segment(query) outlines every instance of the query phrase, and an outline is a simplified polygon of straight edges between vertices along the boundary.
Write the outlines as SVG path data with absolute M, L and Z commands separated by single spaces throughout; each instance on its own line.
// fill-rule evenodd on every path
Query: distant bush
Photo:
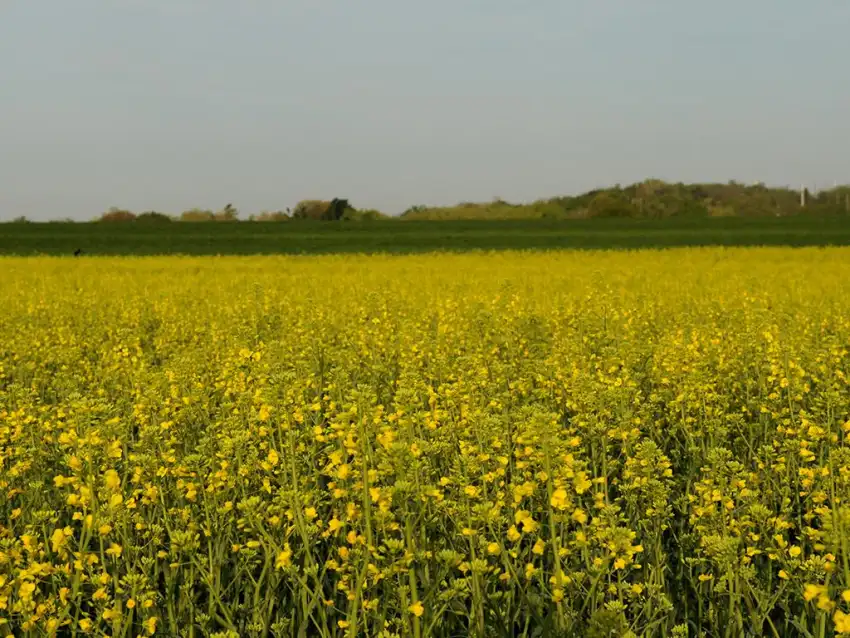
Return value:
M 298 203 L 293 211 L 292 215 L 293 219 L 335 221 L 343 219 L 350 210 L 354 210 L 346 199 L 336 198 L 330 201 L 320 200 L 304 200 Z
M 575 196 L 562 196 L 539 200 L 528 204 L 510 204 L 498 198 L 489 203 L 462 203 L 457 205 L 440 207 L 412 206 L 401 215 L 406 220 L 482 219 L 577 219 L 591 217 L 616 217 L 653 218 L 727 216 L 758 217 L 798 215 L 850 215 L 850 186 L 841 186 L 814 194 L 806 192 L 806 206 L 800 206 L 800 193 L 796 189 L 768 187 L 761 183 L 748 185 L 733 181 L 726 183 L 699 183 L 695 184 L 671 183 L 656 179 L 649 179 L 630 185 L 591 190 Z
M 342 218 L 345 221 L 374 221 L 388 219 L 391 217 L 375 209 L 370 209 L 358 210 L 351 208 L 347 209 Z
M 416 215 L 420 215 L 424 213 L 428 210 L 428 207 L 423 205 L 415 205 L 410 207 L 403 212 L 401 216 L 402 217 L 414 218 Z
M 709 216 L 714 217 L 735 217 L 735 210 L 731 206 L 725 205 L 712 205 L 708 207 Z
M 638 216 L 638 210 L 633 203 L 624 197 L 614 193 L 604 192 L 599 194 L 592 199 L 588 208 L 588 216 L 595 218 L 610 218 L 633 217 Z
M 467 220 L 508 219 L 522 219 L 534 217 L 542 217 L 542 211 L 535 211 L 532 205 L 515 205 L 497 198 L 490 202 L 483 203 L 463 202 L 454 206 L 440 207 L 433 207 L 415 206 L 410 208 L 402 214 L 403 218 L 410 220 L 446 220 L 450 219 Z
M 183 212 L 180 216 L 180 221 L 190 222 L 211 221 L 216 220 L 213 211 L 195 208 Z
M 276 211 L 274 212 L 264 211 L 259 214 L 251 217 L 251 221 L 270 222 L 275 222 L 290 221 L 291 218 L 290 214 L 284 211 Z
M 223 209 L 214 214 L 214 219 L 217 221 L 238 221 L 238 210 L 231 204 L 227 204 Z
M 295 207 L 292 215 L 293 219 L 308 219 L 319 220 L 324 219 L 330 205 L 330 201 L 308 199 L 300 201 Z
M 162 223 L 171 222 L 173 221 L 171 217 L 165 214 L 153 211 L 148 211 L 138 215 L 136 218 L 136 222 Z
M 464 202 L 448 206 L 410 206 L 400 217 L 407 220 L 521 220 L 544 219 L 629 218 L 664 219 L 674 217 L 765 217 L 803 215 L 816 216 L 850 216 L 850 185 L 814 192 L 805 191 L 805 205 L 801 205 L 800 191 L 791 188 L 769 187 L 762 183 L 744 184 L 733 180 L 726 183 L 672 183 L 657 179 L 649 179 L 629 185 L 595 189 L 573 196 L 558 196 L 522 204 L 511 203 L 497 197 L 488 202 Z M 293 220 L 337 221 L 360 221 L 396 219 L 375 209 L 356 210 L 346 199 L 335 198 L 331 200 L 307 199 L 299 202 L 292 211 L 265 211 L 249 217 L 249 221 L 279 222 Z M 184 212 L 176 218 L 152 211 L 138 215 L 115 206 L 92 221 L 116 221 L 165 222 L 177 219 L 188 222 L 225 221 L 239 221 L 239 212 L 231 203 L 218 211 L 196 208 Z M 74 223 L 71 219 L 53 221 L 57 223 Z M 17 218 L 14 222 L 25 223 L 27 218 Z
M 133 212 L 115 207 L 114 206 L 100 216 L 100 221 L 109 222 L 130 222 L 135 220 L 136 216 Z

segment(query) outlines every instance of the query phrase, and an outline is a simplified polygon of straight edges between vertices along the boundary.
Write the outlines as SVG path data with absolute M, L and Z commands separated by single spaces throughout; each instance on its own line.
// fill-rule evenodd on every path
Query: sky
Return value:
M 653 177 L 677 181 L 740 181 L 821 188 L 850 181 L 850 1 L 839 0 L 427 0 L 0 0 L 0 219 L 91 219 L 112 206 L 177 213 L 193 207 L 217 209 L 231 202 L 246 216 L 263 210 L 282 210 L 305 198 L 347 198 L 356 207 L 399 213 L 411 206 L 490 200 L 527 201 Z

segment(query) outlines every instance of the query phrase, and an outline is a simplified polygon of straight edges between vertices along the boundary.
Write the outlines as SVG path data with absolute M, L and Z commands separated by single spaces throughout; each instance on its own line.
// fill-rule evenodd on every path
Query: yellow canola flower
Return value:
M 569 504 L 569 501 L 567 491 L 563 488 L 557 488 L 553 493 L 551 498 L 550 503 L 553 507 L 559 510 L 563 510 L 567 508 Z
M 586 472 L 581 471 L 577 472 L 574 481 L 574 486 L 576 493 L 580 495 L 587 491 L 593 484 L 587 476 Z
M 22 600 L 28 600 L 32 598 L 34 593 L 37 589 L 36 584 L 31 582 L 22 582 L 19 587 L 18 594 Z
M 115 490 L 119 489 L 121 485 L 121 481 L 119 475 L 114 469 L 110 469 L 105 472 L 104 477 L 104 483 L 108 489 Z
M 804 587 L 803 597 L 805 601 L 809 602 L 817 597 L 824 595 L 827 591 L 827 587 L 822 585 L 806 584 Z
M 850 635 L 850 615 L 837 608 L 833 616 L 833 620 L 836 633 L 840 635 Z
M 63 529 L 57 529 L 52 533 L 50 541 L 51 541 L 51 548 L 53 552 L 57 553 L 63 550 L 69 538 L 73 532 L 68 527 Z
M 149 635 L 153 635 L 156 633 L 158 618 L 153 616 L 144 621 L 143 626 L 145 630 Z
M 275 569 L 280 569 L 291 566 L 292 551 L 287 544 L 283 550 L 279 552 L 276 558 L 275 565 Z
M 581 593 L 597 581 L 601 604 L 624 604 L 631 632 L 648 636 L 655 630 L 641 609 L 666 609 L 666 596 L 698 577 L 693 619 L 671 609 L 670 627 L 690 621 L 712 634 L 724 632 L 713 613 L 719 585 L 744 578 L 756 599 L 797 610 L 800 625 L 850 636 L 850 593 L 841 567 L 848 559 L 836 537 L 849 501 L 850 465 L 846 451 L 850 398 L 850 249 L 698 249 L 678 250 L 503 252 L 462 255 L 96 259 L 2 258 L 0 321 L 0 341 L 0 502 L 9 504 L 0 532 L 0 634 L 160 633 L 166 606 L 178 628 L 192 623 L 186 610 L 209 603 L 198 588 L 179 591 L 186 605 L 176 607 L 163 583 L 205 577 L 212 563 L 231 579 L 209 583 L 223 599 L 211 601 L 221 614 L 252 596 L 252 579 L 262 575 L 286 592 L 274 614 L 294 618 L 303 599 L 341 634 L 354 634 L 383 619 L 424 617 L 424 601 L 442 604 L 472 593 L 544 601 L 582 627 L 592 620 Z M 493 634 L 497 619 L 444 613 L 421 631 Z M 670 570 L 665 592 L 646 581 L 655 569 L 668 569 L 670 542 L 694 568 L 693 576 Z M 624 202 L 644 206 L 655 183 L 623 188 Z M 728 624 L 758 634 L 744 608 L 729 610 Z M 721 213 L 711 186 L 704 198 L 711 213 Z M 406 598 L 386 595 L 399 582 L 408 589 Z M 528 633 L 544 631 L 532 613 Z M 723 568 L 716 558 L 739 557 Z M 322 581 L 335 590 L 315 593 Z M 375 631 L 411 631 L 375 625 Z

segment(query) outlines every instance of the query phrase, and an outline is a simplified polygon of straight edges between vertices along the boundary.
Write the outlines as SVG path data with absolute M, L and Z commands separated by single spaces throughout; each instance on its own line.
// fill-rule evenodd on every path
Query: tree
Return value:
M 358 209 L 348 208 L 342 219 L 346 221 L 374 221 L 388 219 L 389 217 L 383 213 L 375 209 Z
M 351 217 L 356 211 L 349 203 L 347 199 L 335 198 L 330 201 L 322 200 L 303 200 L 297 204 L 292 214 L 293 219 L 304 219 L 330 221 L 338 221 L 342 219 Z
M 100 221 L 111 222 L 127 222 L 136 220 L 136 215 L 130 211 L 118 208 L 119 207 L 111 207 L 107 212 L 101 215 Z
M 228 203 L 223 209 L 214 215 L 215 219 L 218 221 L 238 221 L 238 211 L 232 204 Z
M 620 195 L 608 192 L 604 192 L 595 196 L 591 201 L 589 205 L 588 213 L 590 217 L 606 218 L 613 217 L 634 217 L 638 216 L 638 210 L 631 202 Z
M 424 205 L 414 205 L 405 210 L 401 215 L 401 217 L 410 217 L 418 215 L 423 215 L 428 209 L 428 207 Z
M 190 222 L 213 221 L 215 217 L 212 211 L 195 208 L 186 211 L 181 214 L 180 219 L 182 221 Z
M 294 219 L 305 219 L 320 220 L 325 218 L 326 211 L 331 203 L 323 200 L 301 200 L 295 207 L 292 215 Z
M 258 215 L 250 217 L 252 221 L 269 222 L 289 221 L 291 218 L 287 211 L 277 211 L 273 212 L 267 211 L 263 211 Z
M 171 222 L 172 218 L 165 214 L 153 211 L 148 211 L 138 215 L 136 218 L 136 222 L 147 222 L 158 223 Z
M 351 208 L 347 199 L 334 198 L 330 203 L 325 213 L 324 219 L 332 221 L 337 221 L 343 218 L 347 211 Z

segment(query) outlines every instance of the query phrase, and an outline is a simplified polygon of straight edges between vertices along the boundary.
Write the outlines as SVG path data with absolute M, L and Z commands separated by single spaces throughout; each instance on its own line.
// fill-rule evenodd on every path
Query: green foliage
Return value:
M 163 223 L 173 222 L 171 217 L 165 214 L 154 211 L 148 211 L 138 215 L 136 218 L 136 222 Z
M 423 213 L 429 209 L 426 205 L 414 205 L 405 210 L 401 217 L 407 217 L 412 218 Z
M 263 211 L 257 215 L 252 215 L 249 219 L 250 221 L 269 222 L 273 222 L 290 221 L 292 218 L 288 212 L 284 211 L 277 211 L 273 212 L 269 211 Z
M 670 183 L 655 179 L 649 179 L 635 184 L 594 190 L 575 196 L 561 196 L 540 200 L 527 204 L 511 204 L 498 199 L 488 203 L 463 203 L 455 206 L 439 207 L 413 206 L 400 216 L 407 220 L 544 219 L 620 218 L 725 217 L 729 216 L 754 217 L 805 215 L 850 215 L 850 186 L 843 186 L 808 196 L 806 206 L 800 206 L 800 192 L 786 188 L 768 188 L 762 184 L 744 185 L 733 181 L 726 184 L 694 184 Z
M 330 202 L 323 200 L 301 200 L 295 207 L 292 215 L 293 219 L 301 219 L 324 220 L 326 217 Z
M 180 217 L 180 221 L 191 222 L 212 221 L 216 218 L 212 211 L 203 209 L 193 208 L 182 213 Z
M 329 201 L 321 200 L 304 200 L 298 203 L 295 208 L 292 215 L 294 219 L 325 221 L 338 221 L 344 219 L 353 219 L 356 212 L 350 205 L 347 199 L 335 198 Z
M 215 213 L 214 218 L 217 221 L 238 221 L 238 211 L 232 204 L 228 203 L 221 211 Z
M 519 219 L 535 217 L 539 218 L 544 216 L 540 214 L 529 214 L 529 207 L 511 204 L 497 198 L 490 202 L 484 203 L 463 202 L 457 205 L 449 207 L 432 207 L 416 206 L 409 209 L 401 216 L 405 219 L 416 220 L 465 220 L 488 219 Z
M 112 207 L 100 217 L 100 221 L 109 222 L 130 222 L 136 220 L 136 215 L 130 211 L 118 208 L 119 207 Z
M 375 209 L 369 209 L 359 210 L 349 207 L 344 213 L 342 217 L 342 221 L 373 221 L 390 219 L 388 216 Z
M 335 221 L 341 220 L 343 218 L 350 206 L 347 199 L 334 198 L 330 203 L 326 212 L 326 220 Z
M 78 247 L 88 255 L 139 255 L 180 254 L 207 255 L 240 254 L 415 253 L 437 251 L 474 251 L 548 249 L 631 249 L 685 246 L 741 246 L 764 245 L 807 246 L 850 245 L 850 219 L 837 215 L 797 215 L 778 217 L 703 217 L 572 219 L 563 218 L 547 219 L 412 221 L 393 219 L 337 223 L 306 220 L 258 225 L 250 222 L 229 223 L 185 222 L 170 224 L 148 223 L 56 223 L 4 224 L 0 228 L 0 254 L 72 254 Z
M 604 192 L 597 195 L 592 199 L 588 208 L 588 216 L 592 217 L 605 218 L 634 217 L 638 216 L 638 208 L 627 198 L 620 193 L 610 192 Z

